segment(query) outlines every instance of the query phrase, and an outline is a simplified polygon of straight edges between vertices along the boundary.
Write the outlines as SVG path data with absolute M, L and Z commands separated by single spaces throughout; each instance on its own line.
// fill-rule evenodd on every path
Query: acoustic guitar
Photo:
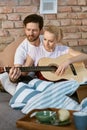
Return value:
M 73 79 L 78 81 L 80 83 L 85 83 L 83 82 L 87 81 L 87 68 L 86 70 L 85 66 L 83 62 L 79 62 L 72 64 L 67 68 L 65 72 L 62 76 L 58 75 L 57 75 L 52 71 L 47 71 L 49 72 L 45 71 L 41 71 L 41 75 L 46 79 L 52 81 L 56 81 L 64 79 L 69 80 Z M 72 57 L 70 55 L 66 54 L 63 55 L 57 58 L 43 58 L 39 60 L 39 64 L 37 65 L 42 66 L 40 65 L 47 66 L 52 66 L 59 67 L 57 66 L 65 61 L 63 60 L 67 60 L 65 59 Z
M 34 67 L 36 66 L 26 67 L 17 67 L 23 72 L 32 72 L 32 71 L 36 72 L 40 71 L 41 76 L 45 79 L 51 81 L 58 81 L 63 79 L 64 80 L 70 80 L 72 79 L 76 80 L 80 83 L 87 81 L 87 69 L 85 67 L 84 63 L 82 62 L 75 63 L 70 65 L 66 70 L 65 72 L 62 76 L 58 75 L 57 75 L 54 73 L 58 67 L 58 65 L 64 61 L 65 59 L 70 57 L 71 56 L 66 54 L 64 55 L 63 55 L 57 58 L 41 58 L 38 63 L 38 66 Z M 0 73 L 7 72 L 9 72 L 9 69 L 12 67 L 0 67 Z

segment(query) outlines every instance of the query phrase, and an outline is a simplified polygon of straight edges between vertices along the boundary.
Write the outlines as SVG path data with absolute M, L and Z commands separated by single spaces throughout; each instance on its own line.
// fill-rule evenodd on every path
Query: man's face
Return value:
M 32 23 L 28 23 L 25 28 L 25 32 L 28 40 L 31 42 L 32 42 L 36 41 L 39 37 L 41 31 L 40 31 L 38 23 L 34 23 L 30 22 Z

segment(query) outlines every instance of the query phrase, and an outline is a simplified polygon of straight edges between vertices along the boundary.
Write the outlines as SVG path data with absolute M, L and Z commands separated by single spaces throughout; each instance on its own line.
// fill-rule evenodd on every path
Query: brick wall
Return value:
M 41 15 L 43 16 L 45 25 L 49 23 L 50 23 L 60 26 L 63 31 L 63 43 L 69 46 L 77 48 L 86 52 L 87 44 L 87 0 L 58 0 L 58 9 L 57 14 Z M 26 16 L 32 13 L 36 13 L 39 14 L 39 10 L 40 0 L 0 0 L 0 50 L 3 50 L 6 46 L 19 37 L 23 36 L 24 34 L 23 26 L 22 21 L 24 18 Z

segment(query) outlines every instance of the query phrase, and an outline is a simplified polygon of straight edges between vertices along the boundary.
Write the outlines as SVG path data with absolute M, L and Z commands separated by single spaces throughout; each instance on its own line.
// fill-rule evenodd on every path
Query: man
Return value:
M 41 37 L 40 35 L 42 31 L 43 27 L 43 19 L 40 15 L 34 14 L 32 14 L 26 17 L 25 18 L 23 22 L 24 26 L 25 34 L 26 34 L 26 38 L 19 46 L 16 51 L 15 56 L 14 63 L 14 67 L 11 68 L 9 72 L 9 77 L 12 82 L 16 82 L 19 78 L 21 76 L 25 76 L 29 73 L 27 72 L 21 72 L 19 68 L 16 67 L 32 66 L 33 64 L 33 63 L 30 56 L 29 57 L 29 53 L 31 53 L 31 48 L 33 48 L 33 50 L 38 47 L 40 46 L 41 42 Z M 31 76 L 30 79 L 31 81 Z

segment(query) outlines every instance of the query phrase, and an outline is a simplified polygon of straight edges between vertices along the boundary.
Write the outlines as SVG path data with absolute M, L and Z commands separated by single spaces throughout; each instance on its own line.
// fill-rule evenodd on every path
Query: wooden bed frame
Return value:
M 0 65 L 1 67 L 6 66 L 13 66 L 14 57 L 15 51 L 19 44 L 23 41 L 25 37 L 20 37 L 22 38 L 19 38 L 15 41 L 7 46 L 1 53 L 0 51 Z M 83 98 L 87 97 L 87 84 L 83 85 L 81 85 L 77 91 L 77 95 L 79 99 L 79 102 L 81 102 Z

